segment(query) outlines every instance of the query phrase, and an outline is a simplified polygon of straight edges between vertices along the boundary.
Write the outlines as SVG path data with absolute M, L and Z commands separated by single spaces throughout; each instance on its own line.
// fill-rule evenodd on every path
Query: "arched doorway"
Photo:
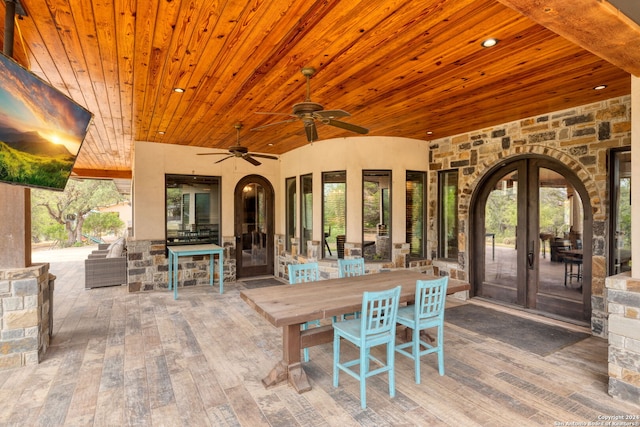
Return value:
M 585 187 L 575 174 L 562 163 L 546 157 L 528 156 L 506 161 L 492 169 L 481 182 L 472 200 L 471 219 L 471 247 L 472 253 L 470 271 L 474 295 L 502 303 L 536 311 L 542 314 L 589 323 L 591 316 L 591 270 L 592 226 L 591 203 Z
M 236 186 L 234 194 L 235 214 L 236 260 L 236 274 L 237 278 L 265 275 L 272 275 L 274 270 L 274 191 L 269 181 L 259 175 L 250 175 L 241 179 Z

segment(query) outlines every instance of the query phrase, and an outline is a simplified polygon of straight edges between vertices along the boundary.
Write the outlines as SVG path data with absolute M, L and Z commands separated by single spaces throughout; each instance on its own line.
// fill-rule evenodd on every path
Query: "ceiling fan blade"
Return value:
M 278 158 L 278 157 L 270 155 L 261 154 L 255 153 L 251 153 L 251 156 L 256 157 L 270 159 L 277 160 Z
M 253 131 L 259 130 L 272 126 L 287 123 L 293 122 L 299 120 L 297 117 L 293 118 L 288 120 L 271 123 L 256 127 L 251 129 Z
M 349 123 L 336 120 L 329 119 L 327 120 L 323 120 L 322 122 L 329 125 L 351 131 L 357 133 L 366 134 L 370 131 L 366 128 Z
M 242 156 L 243 159 L 256 166 L 262 165 L 260 164 L 262 163 L 252 157 L 252 155 L 247 153 Z
M 217 152 L 215 153 L 197 153 L 197 155 L 228 155 L 228 152 L 222 153 Z
M 320 119 L 333 119 L 343 117 L 349 117 L 350 115 L 349 113 L 343 110 L 320 110 L 322 111 L 317 111 L 313 114 L 318 115 Z
M 315 124 L 312 120 L 308 122 L 305 122 L 305 129 L 307 137 L 308 142 L 312 142 L 318 139 L 318 136 Z
M 219 163 L 230 158 L 235 157 L 234 155 L 228 155 L 228 156 L 222 159 L 215 162 L 215 164 Z

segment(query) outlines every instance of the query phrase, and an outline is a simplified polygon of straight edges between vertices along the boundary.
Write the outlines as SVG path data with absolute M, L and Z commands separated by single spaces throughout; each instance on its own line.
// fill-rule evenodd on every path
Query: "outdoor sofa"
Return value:
M 92 252 L 85 261 L 85 288 L 90 289 L 100 287 L 120 285 L 127 283 L 127 270 L 126 241 L 123 237 L 110 244 L 100 244 L 97 250 L 92 251 Z

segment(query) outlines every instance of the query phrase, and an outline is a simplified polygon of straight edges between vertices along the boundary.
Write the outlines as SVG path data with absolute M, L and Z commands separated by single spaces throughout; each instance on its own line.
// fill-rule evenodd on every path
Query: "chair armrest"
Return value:
M 106 258 L 108 251 L 106 250 L 94 250 L 88 255 L 88 259 Z

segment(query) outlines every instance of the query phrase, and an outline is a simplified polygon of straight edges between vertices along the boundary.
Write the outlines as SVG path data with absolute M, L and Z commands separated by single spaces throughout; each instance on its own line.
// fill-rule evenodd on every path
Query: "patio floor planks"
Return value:
M 222 295 L 209 286 L 186 287 L 175 301 L 170 291 L 128 294 L 125 286 L 84 290 L 82 261 L 51 262 L 51 271 L 57 276 L 54 299 L 54 337 L 50 348 L 40 365 L 0 372 L 0 425 L 191 425 L 275 426 L 494 425 L 552 425 L 556 422 L 596 422 L 599 415 L 640 415 L 640 407 L 610 397 L 607 393 L 607 349 L 605 340 L 591 337 L 543 357 L 450 324 L 445 325 L 445 377 L 438 376 L 435 355 L 423 357 L 422 385 L 414 383 L 412 360 L 396 355 L 396 398 L 389 398 L 386 374 L 373 377 L 367 382 L 368 409 L 360 409 L 358 381 L 341 374 L 339 388 L 332 387 L 332 345 L 311 348 L 311 362 L 304 364 L 313 390 L 299 395 L 287 384 L 264 390 L 260 380 L 281 356 L 281 331 L 264 320 L 238 297 L 243 282 L 229 283 Z M 355 354 L 356 349 L 344 344 L 343 352 Z M 449 298 L 450 306 L 461 303 Z

